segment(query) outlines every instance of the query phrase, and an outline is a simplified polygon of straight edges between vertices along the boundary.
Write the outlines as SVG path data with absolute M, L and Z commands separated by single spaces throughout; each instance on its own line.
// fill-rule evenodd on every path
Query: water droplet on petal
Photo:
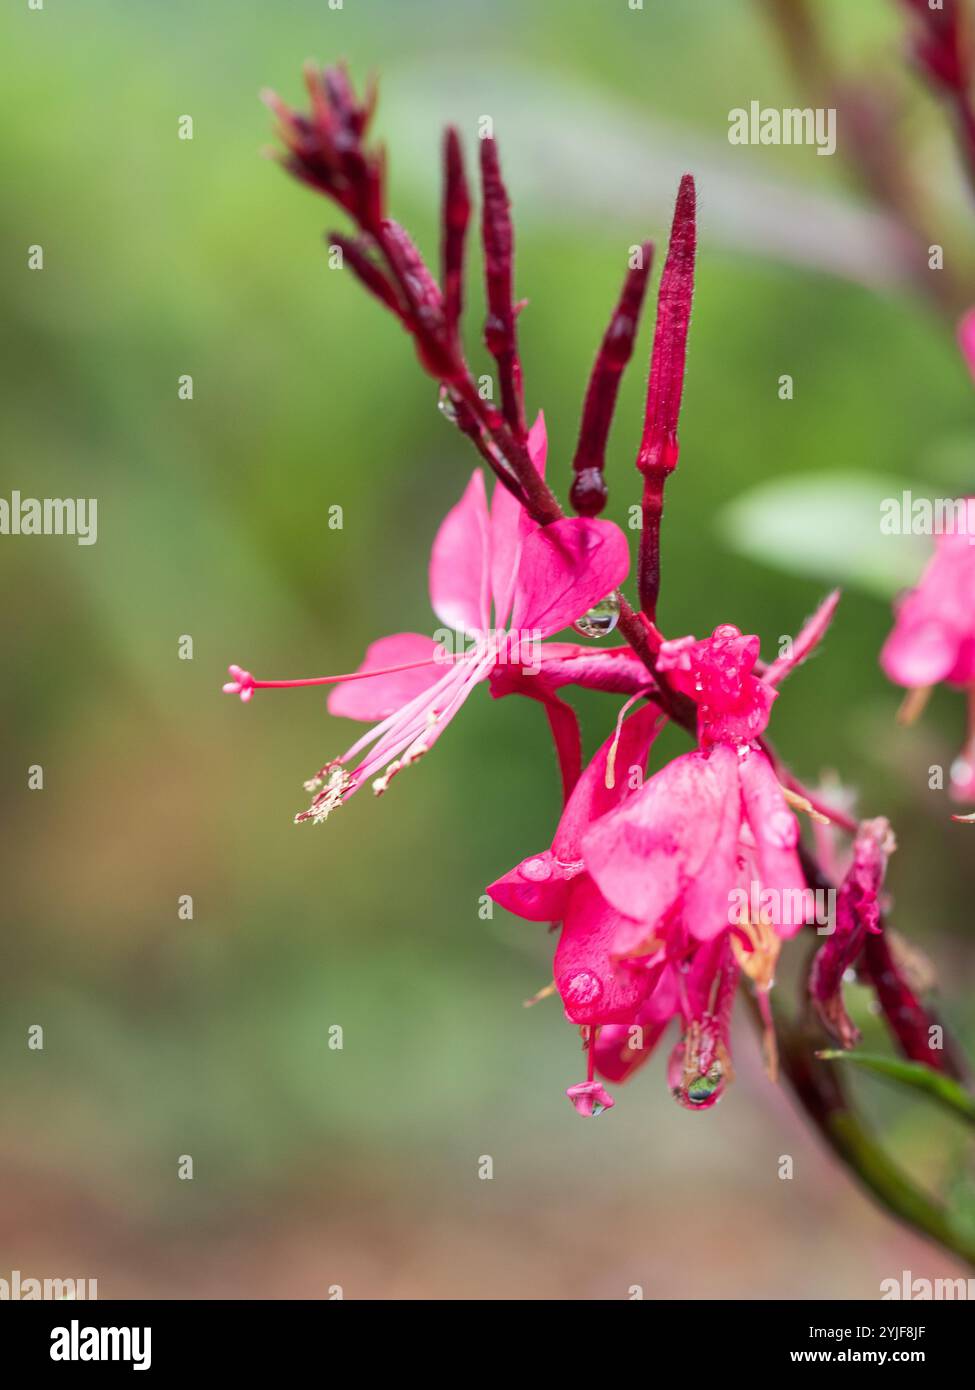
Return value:
M 573 624 L 574 629 L 582 635 L 592 638 L 600 638 L 611 634 L 617 626 L 620 613 L 620 602 L 618 593 L 614 592 L 592 607 Z
M 537 857 L 525 861 L 520 867 L 519 871 L 522 877 L 533 882 L 544 882 L 552 876 L 552 866 L 545 858 Z
M 581 970 L 567 978 L 563 977 L 557 984 L 565 1004 L 579 1008 L 588 1006 L 596 1002 L 603 993 L 602 983 L 596 975 L 589 971 Z

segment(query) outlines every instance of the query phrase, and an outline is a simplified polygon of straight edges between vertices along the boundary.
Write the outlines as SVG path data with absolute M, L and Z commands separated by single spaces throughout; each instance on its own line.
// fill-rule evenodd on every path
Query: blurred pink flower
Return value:
M 975 307 L 966 313 L 960 321 L 958 328 L 958 338 L 962 353 L 972 375 L 975 379 Z
M 901 598 L 896 606 L 894 626 L 881 651 L 880 663 L 888 678 L 901 686 L 922 692 L 941 682 L 968 690 L 968 726 L 966 743 L 950 770 L 950 791 L 954 801 L 975 802 L 975 531 L 970 523 L 975 517 L 975 498 L 965 498 L 965 524 L 936 536 L 936 548 L 916 587 Z M 909 708 L 908 719 L 921 707 L 917 702 Z
M 889 679 L 908 688 L 926 687 L 942 681 L 962 688 L 975 680 L 975 544 L 975 536 L 949 531 L 936 537 L 936 549 L 917 586 L 898 602 L 894 627 L 881 651 L 881 664 Z M 965 499 L 971 508 L 975 508 L 975 499 Z

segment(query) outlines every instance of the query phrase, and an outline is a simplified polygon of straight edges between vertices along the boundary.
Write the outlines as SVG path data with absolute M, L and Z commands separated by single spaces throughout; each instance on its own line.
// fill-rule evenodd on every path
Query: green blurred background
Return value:
M 516 209 L 526 395 L 549 419 L 551 479 L 563 495 L 587 373 L 633 242 L 664 238 L 679 172 L 698 173 L 702 240 L 678 472 L 668 491 L 661 620 L 674 636 L 732 620 L 774 650 L 837 578 L 850 584 L 825 652 L 791 680 L 772 721 L 776 743 L 808 782 L 834 769 L 868 814 L 889 813 L 902 843 L 890 873 L 898 926 L 934 958 L 946 1017 L 971 1040 L 971 828 L 949 825 L 946 794 L 927 790 L 929 764 L 950 762 L 962 734 L 961 700 L 940 695 L 914 731 L 895 728 L 897 697 L 876 668 L 893 589 L 917 572 L 912 546 L 889 538 L 877 578 L 875 505 L 893 479 L 915 488 L 957 489 L 975 443 L 975 405 L 946 320 L 911 291 L 847 165 L 806 148 L 731 148 L 725 135 L 732 106 L 805 104 L 759 9 L 743 0 L 627 6 L 626 0 L 372 0 L 178 3 L 10 0 L 0 20 L 4 81 L 2 494 L 98 497 L 98 544 L 55 538 L 0 538 L 3 774 L 0 1165 L 0 1274 L 98 1278 L 101 1296 L 360 1297 L 624 1297 L 635 1283 L 650 1297 L 877 1297 L 881 1278 L 958 1273 L 956 1262 L 893 1226 L 823 1154 L 784 1092 L 766 1082 L 746 1017 L 736 1024 L 737 1083 L 716 1112 L 692 1117 L 672 1103 L 656 1057 L 598 1125 L 577 1120 L 562 1092 L 582 1075 L 577 1037 L 553 1001 L 521 1007 L 552 976 L 545 932 L 477 905 L 485 884 L 552 836 L 559 785 L 537 706 L 478 694 L 426 762 L 378 801 L 362 796 L 321 829 L 293 827 L 304 778 L 351 740 L 315 691 L 259 694 L 248 709 L 219 694 L 228 661 L 276 678 L 351 669 L 372 637 L 431 625 L 425 587 L 429 541 L 473 464 L 402 335 L 344 274 L 329 271 L 320 234 L 342 218 L 258 156 L 270 137 L 260 86 L 300 103 L 302 60 L 348 58 L 355 78 L 382 73 L 379 131 L 390 147 L 393 212 L 435 256 L 438 127 L 456 120 L 472 153 L 478 115 L 493 115 Z M 884 0 L 817 5 L 848 72 L 887 67 L 906 95 L 905 125 L 950 262 L 970 260 L 972 222 L 942 115 L 901 65 L 902 17 Z M 959 1181 L 962 1137 L 922 1107 L 865 1083 L 862 1104 L 912 1171 L 934 1189 Z M 650 328 L 644 328 L 610 448 L 611 515 L 623 522 L 631 504 Z M 588 748 L 606 735 L 617 700 L 580 699 Z M 871 500 L 853 530 L 837 499 L 851 474 Z M 754 489 L 783 479 L 812 487 L 791 506 Z M 471 280 L 468 346 L 480 370 L 479 294 Z M 759 557 L 781 532 L 790 539 L 777 569 Z M 872 1044 L 886 1041 L 859 997 L 858 1014 Z M 29 245 L 44 245 L 44 272 L 27 271 Z M 795 400 L 778 399 L 780 374 L 795 376 Z M 44 791 L 26 789 L 31 764 L 44 766 Z M 26 1048 L 32 1024 L 44 1025 L 44 1051 Z M 183 373 L 194 376 L 194 400 L 176 398 Z M 331 505 L 344 507 L 344 530 L 327 529 Z M 181 894 L 193 895 L 193 921 L 176 916 Z M 179 1156 L 193 1156 L 193 1181 L 178 1179 Z M 479 1156 L 493 1157 L 494 1180 L 478 1179 Z M 182 634 L 193 636 L 193 661 L 177 659 Z

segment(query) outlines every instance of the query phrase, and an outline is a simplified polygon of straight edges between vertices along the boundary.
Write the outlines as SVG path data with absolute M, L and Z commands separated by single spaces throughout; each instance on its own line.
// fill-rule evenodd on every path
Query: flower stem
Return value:
M 854 1112 L 838 1072 L 814 1055 L 824 1046 L 824 1035 L 807 1023 L 786 1020 L 776 1009 L 776 1030 L 782 1069 L 801 1108 L 838 1159 L 881 1206 L 907 1226 L 945 1248 L 975 1267 L 975 1235 L 955 1220 L 950 1212 L 905 1175 Z

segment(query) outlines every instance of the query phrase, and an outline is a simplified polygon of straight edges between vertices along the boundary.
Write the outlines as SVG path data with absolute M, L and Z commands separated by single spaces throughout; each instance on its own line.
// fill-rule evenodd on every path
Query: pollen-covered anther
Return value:
M 731 945 L 736 960 L 743 972 L 755 985 L 758 990 L 768 992 L 774 984 L 775 972 L 781 948 L 781 940 L 770 922 L 762 920 L 751 920 L 739 929 L 748 940 L 752 948 L 748 950 L 734 933 L 731 937 Z
M 307 790 L 313 790 L 317 782 L 321 787 L 312 804 L 306 811 L 299 813 L 295 817 L 295 824 L 303 823 L 309 820 L 316 824 L 322 824 L 337 806 L 341 804 L 346 794 L 352 785 L 352 780 L 345 768 L 336 763 L 326 767 L 318 777 L 305 784 Z
M 814 822 L 824 825 L 828 825 L 832 823 L 829 817 L 813 806 L 809 799 L 780 783 L 780 789 L 786 802 L 796 810 L 806 813 Z
M 303 782 L 304 789 L 310 793 L 316 793 L 324 786 L 330 785 L 336 774 L 344 774 L 342 762 L 338 759 L 332 759 L 323 766 L 310 778 Z

